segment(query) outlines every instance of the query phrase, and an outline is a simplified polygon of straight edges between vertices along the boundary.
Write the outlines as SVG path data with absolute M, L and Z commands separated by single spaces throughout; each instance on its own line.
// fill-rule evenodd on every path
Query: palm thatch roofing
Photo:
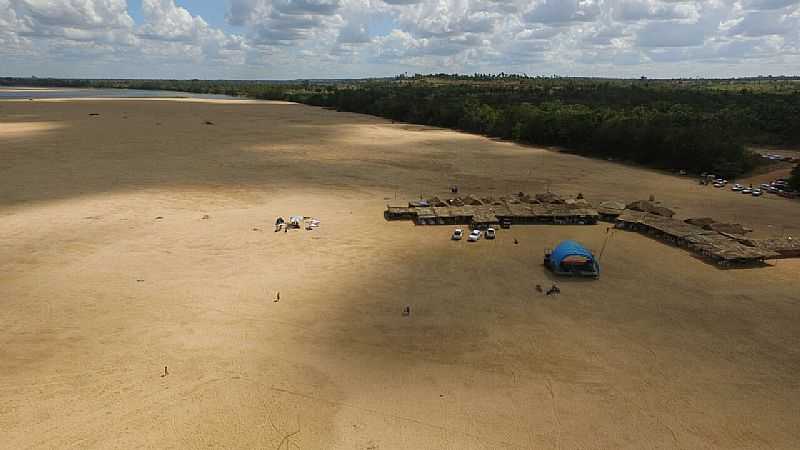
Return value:
M 703 228 L 705 228 L 722 233 L 732 234 L 739 235 L 743 235 L 751 231 L 750 229 L 746 228 L 740 224 L 732 223 L 712 223 Z
M 774 238 L 750 239 L 739 239 L 743 244 L 763 249 L 774 251 L 782 254 L 787 253 L 797 254 L 800 253 L 800 239 L 789 237 L 778 237 Z
M 479 199 L 473 195 L 472 196 L 471 194 L 461 199 L 465 205 L 479 206 L 483 204 L 483 202 Z
M 747 228 L 740 224 L 734 223 L 728 223 L 718 222 L 712 218 L 706 217 L 701 218 L 691 218 L 684 221 L 689 224 L 697 226 L 707 230 L 715 231 L 726 234 L 743 235 L 752 231 L 751 229 Z
M 551 192 L 544 193 L 540 193 L 535 195 L 535 199 L 541 203 L 556 204 L 563 204 L 564 200 L 558 194 Z
M 737 261 L 756 260 L 773 259 L 780 256 L 777 252 L 770 250 L 754 247 L 747 246 L 727 236 L 721 234 L 690 235 L 685 239 L 696 249 L 704 252 L 719 260 L 728 261 Z
M 417 213 L 417 217 L 422 219 L 423 217 L 424 219 L 431 218 L 435 218 L 436 216 L 434 209 L 435 208 L 429 207 L 417 207 L 415 209 Z
M 625 208 L 636 211 L 646 212 L 670 218 L 674 216 L 675 212 L 668 208 L 661 206 L 657 205 L 652 202 L 644 200 L 639 200 L 641 201 L 636 201 L 629 204 Z
M 500 222 L 496 215 L 492 214 L 487 211 L 481 211 L 477 213 L 472 217 L 472 222 L 475 224 L 496 224 Z
M 700 218 L 689 218 L 684 220 L 686 223 L 700 227 L 705 227 L 711 224 L 716 222 L 713 218 L 707 217 L 704 217 Z
M 427 201 L 430 206 L 439 207 L 443 207 L 448 205 L 438 197 L 435 196 L 427 200 Z
M 406 214 L 411 213 L 415 211 L 415 208 L 410 207 L 406 206 L 397 206 L 387 205 L 387 211 L 391 213 L 398 214 Z
M 626 204 L 624 202 L 611 200 L 613 201 L 607 201 L 600 203 L 599 207 L 608 209 L 619 210 L 623 210 L 626 208 Z
M 717 231 L 709 230 L 678 220 L 646 212 L 626 210 L 617 220 L 621 222 L 638 224 L 684 242 L 692 249 L 721 261 L 745 261 L 770 259 L 780 256 L 775 251 L 744 245 L 732 236 Z
M 548 192 L 545 197 L 551 200 L 561 201 L 561 203 L 529 203 L 521 202 L 525 195 L 514 195 L 505 197 L 480 199 L 472 195 L 443 201 L 437 197 L 424 200 L 409 202 L 409 206 L 399 206 L 387 205 L 386 216 L 392 219 L 409 219 L 416 220 L 418 224 L 475 223 L 497 223 L 500 218 L 527 223 L 540 221 L 557 222 L 563 219 L 569 222 L 579 222 L 584 220 L 589 223 L 599 215 L 586 200 L 572 201 L 568 204 L 564 203 L 560 196 Z

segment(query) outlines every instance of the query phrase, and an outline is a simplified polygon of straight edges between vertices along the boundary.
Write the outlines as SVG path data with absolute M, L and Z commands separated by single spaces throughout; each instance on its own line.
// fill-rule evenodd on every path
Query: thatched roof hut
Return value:
M 430 198 L 427 201 L 429 206 L 436 207 L 443 207 L 447 206 L 447 202 L 442 201 L 439 197 L 435 196 Z
M 706 230 L 716 231 L 722 233 L 737 235 L 743 235 L 752 231 L 752 230 L 741 225 L 742 224 L 717 222 L 713 218 L 707 217 L 701 218 L 691 218 L 684 221 L 686 223 L 700 227 Z
M 460 197 L 456 197 L 448 200 L 448 203 L 453 206 L 459 207 L 464 206 L 464 202 Z
M 699 218 L 689 218 L 684 220 L 684 222 L 693 225 L 703 228 L 712 224 L 716 222 L 713 218 L 707 217 L 703 217 Z
M 552 192 L 548 192 L 544 193 L 540 193 L 535 195 L 536 200 L 541 203 L 550 204 L 563 204 L 564 200 L 557 194 Z
M 746 228 L 740 224 L 732 223 L 718 223 L 712 223 L 705 227 L 704 228 L 723 233 L 738 235 L 743 235 L 753 230 Z
M 800 239 L 791 237 L 774 237 L 776 238 L 752 239 L 739 239 L 739 241 L 746 245 L 778 253 L 783 258 L 793 258 L 800 257 Z
M 644 200 L 639 200 L 641 201 L 636 201 L 629 204 L 625 208 L 636 211 L 646 212 L 657 215 L 670 218 L 674 216 L 675 212 L 668 208 L 661 206 L 657 205 L 652 202 Z
M 462 198 L 462 202 L 463 201 L 465 205 L 478 206 L 483 205 L 483 202 L 475 196 L 471 194 L 467 196 Z

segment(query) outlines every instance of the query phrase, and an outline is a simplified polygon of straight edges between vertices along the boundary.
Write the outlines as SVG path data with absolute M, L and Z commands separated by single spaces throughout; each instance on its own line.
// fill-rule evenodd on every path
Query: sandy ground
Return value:
M 723 271 L 644 236 L 597 227 L 518 226 L 477 244 L 448 241 L 450 229 L 383 220 L 384 204 L 425 194 L 447 195 L 450 183 L 481 194 L 550 189 L 595 200 L 657 197 L 684 216 L 703 215 L 743 222 L 763 234 L 800 234 L 800 204 L 771 196 L 756 199 L 697 185 L 689 179 L 447 131 L 290 104 L 246 102 L 109 100 L 0 103 L 0 448 L 342 448 L 346 449 L 649 448 L 797 448 L 800 444 L 800 260 L 781 260 L 772 267 Z M 547 298 L 533 289 L 553 282 L 541 266 L 542 250 L 564 238 L 576 238 L 597 251 L 607 242 L 599 281 L 558 280 L 563 294 Z M 318 216 L 323 225 L 315 231 L 272 232 L 276 215 Z M 400 315 L 405 304 L 413 308 L 410 318 Z
M 61 91 L 72 90 L 69 88 L 61 88 L 39 87 L 4 87 L 0 86 L 0 92 L 31 92 L 54 91 Z

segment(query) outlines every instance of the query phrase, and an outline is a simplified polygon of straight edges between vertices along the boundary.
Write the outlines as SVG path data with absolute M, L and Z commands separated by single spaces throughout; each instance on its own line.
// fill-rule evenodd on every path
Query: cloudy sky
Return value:
M 707 77 L 800 74 L 800 0 L 240 0 L 0 0 L 0 76 L 203 78 L 276 79 L 387 76 L 407 72 L 504 72 L 536 75 L 668 77 L 693 76 Z

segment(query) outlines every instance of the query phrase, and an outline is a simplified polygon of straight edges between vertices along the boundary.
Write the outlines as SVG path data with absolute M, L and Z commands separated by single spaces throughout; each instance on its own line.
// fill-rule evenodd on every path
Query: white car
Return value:
M 751 194 L 752 192 L 753 191 L 749 188 L 745 188 L 741 190 L 742 195 L 743 194 Z
M 489 228 L 486 230 L 485 237 L 487 239 L 495 239 L 496 235 L 496 232 L 494 228 Z
M 453 232 L 453 233 L 451 237 L 452 240 L 461 240 L 463 236 L 463 230 L 459 228 L 456 228 Z
M 479 230 L 474 230 L 469 234 L 468 238 L 468 242 L 475 242 L 479 240 L 481 236 L 481 231 Z
M 735 192 L 737 191 L 741 191 L 743 188 L 743 186 L 738 183 L 731 187 L 731 190 Z
M 761 196 L 763 193 L 763 191 L 759 189 L 754 189 L 751 191 L 751 195 L 755 197 Z
M 723 188 L 724 186 L 724 184 L 722 183 L 715 183 L 712 185 L 716 188 Z

